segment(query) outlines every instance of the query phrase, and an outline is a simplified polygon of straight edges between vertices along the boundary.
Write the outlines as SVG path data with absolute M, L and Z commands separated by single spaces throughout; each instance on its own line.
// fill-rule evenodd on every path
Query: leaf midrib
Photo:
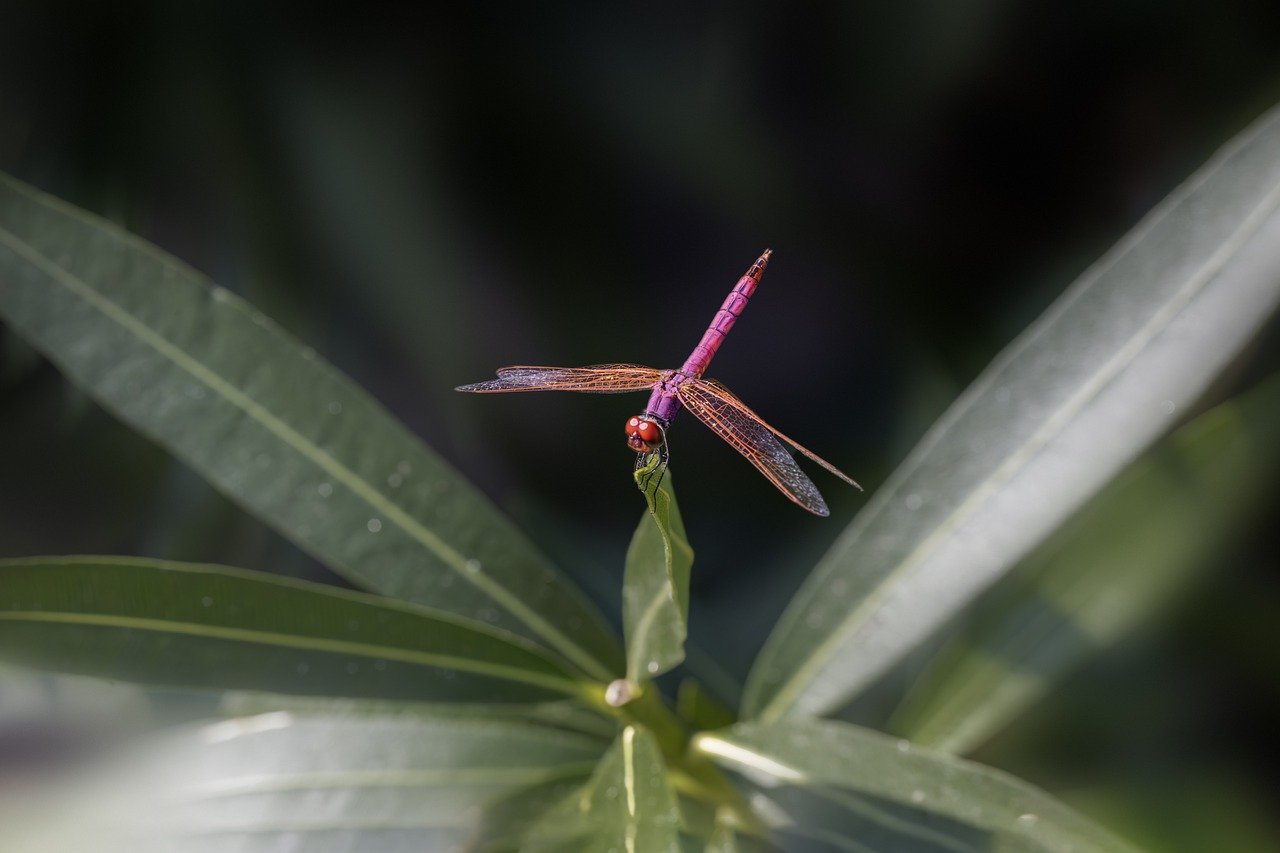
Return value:
M 510 667 L 457 656 L 412 650 L 398 647 L 249 629 L 128 616 L 49 611 L 0 611 L 0 621 L 85 625 L 91 627 L 116 628 L 277 646 L 301 650 L 343 654 L 366 658 L 455 670 L 532 685 L 578 697 L 582 696 L 582 688 L 574 681 L 518 667 Z

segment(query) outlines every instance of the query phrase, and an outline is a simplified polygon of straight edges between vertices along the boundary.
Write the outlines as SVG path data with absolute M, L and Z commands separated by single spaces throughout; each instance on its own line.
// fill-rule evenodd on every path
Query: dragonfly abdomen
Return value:
M 737 283 L 717 312 L 702 338 L 681 368 L 681 372 L 694 377 L 702 375 L 754 292 L 767 265 L 772 250 L 766 249 Z

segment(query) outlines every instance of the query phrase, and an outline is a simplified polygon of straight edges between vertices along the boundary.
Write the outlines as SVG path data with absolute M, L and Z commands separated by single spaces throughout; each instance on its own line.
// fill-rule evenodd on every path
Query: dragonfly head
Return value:
M 646 452 L 661 446 L 664 440 L 662 425 L 654 419 L 642 415 L 631 417 L 627 422 L 625 428 L 628 446 L 637 452 Z

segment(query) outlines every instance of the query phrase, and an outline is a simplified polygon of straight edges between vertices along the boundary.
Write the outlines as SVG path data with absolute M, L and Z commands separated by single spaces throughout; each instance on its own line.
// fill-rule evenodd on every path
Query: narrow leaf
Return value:
M 1209 567 L 1236 530 L 1254 514 L 1250 510 L 1280 472 L 1280 378 L 1273 378 L 1260 388 L 1197 418 L 1139 461 L 1089 505 L 1025 565 L 981 601 L 967 622 L 969 627 L 942 654 L 904 702 L 892 727 L 912 740 L 944 751 L 962 753 L 979 745 L 1043 695 L 1061 675 L 1116 638 L 1183 588 L 1192 575 Z
M 654 453 L 653 458 L 635 470 L 636 481 L 645 496 L 648 508 L 640 521 L 627 553 L 623 592 L 623 615 L 627 649 L 627 676 L 635 682 L 649 679 L 676 666 L 685 658 L 684 642 L 687 636 L 688 592 L 693 555 L 675 499 L 670 474 Z
M 82 791 L 80 805 L 62 818 L 89 846 L 55 846 L 51 837 L 33 849 L 143 850 L 170 853 L 218 850 L 416 851 L 455 848 L 491 834 L 516 831 L 517 816 L 510 813 L 509 802 L 522 791 L 585 779 L 600 756 L 600 742 L 553 730 L 507 722 L 417 718 L 380 718 L 275 713 L 221 721 L 145 743 L 93 775 Z M 51 824 L 45 828 L 50 837 L 67 828 Z M 489 808 L 500 805 L 503 815 L 492 815 Z
M 494 507 L 364 392 L 258 312 L 180 262 L 117 227 L 0 174 L 0 317 L 34 344 L 107 409 L 178 456 L 226 494 L 344 576 L 370 590 L 465 615 L 534 638 L 602 681 L 622 667 L 615 639 L 592 608 Z
M 1280 113 L 1271 111 L 1224 149 L 1077 282 L 958 399 L 828 552 L 785 613 L 753 669 L 744 700 L 744 716 L 766 719 L 829 713 L 838 709 L 1045 539 L 1052 531 L 1170 426 L 1177 414 L 1194 402 L 1271 314 L 1280 296 Z
M 316 584 L 222 567 L 105 557 L 68 557 L 0 560 L 0 658 L 26 665 L 149 683 L 198 687 L 264 689 L 297 694 L 453 701 L 528 701 L 582 694 L 582 686 L 558 659 L 527 640 L 461 617 Z
M 667 853 L 676 849 L 679 818 L 675 797 L 666 781 L 666 767 L 657 742 L 645 729 L 628 725 L 599 764 L 588 783 L 543 817 L 532 829 L 522 849 L 534 851 L 571 850 L 616 850 L 631 853 Z
M 618 720 L 578 701 L 564 700 L 533 703 L 483 703 L 431 702 L 303 696 L 257 691 L 224 691 L 218 697 L 217 712 L 230 716 L 246 716 L 279 711 L 298 713 L 336 715 L 346 717 L 398 717 L 442 719 L 451 718 L 522 722 L 560 729 L 596 738 L 605 746 L 618 735 Z
M 867 729 L 832 721 L 787 721 L 783 723 L 743 723 L 721 732 L 696 736 L 693 747 L 724 768 L 735 772 L 757 791 L 750 797 L 761 818 L 781 833 L 821 840 L 833 849 L 856 850 L 899 849 L 944 850 L 1125 850 L 1126 844 L 1041 791 L 1002 772 L 939 753 L 929 752 Z

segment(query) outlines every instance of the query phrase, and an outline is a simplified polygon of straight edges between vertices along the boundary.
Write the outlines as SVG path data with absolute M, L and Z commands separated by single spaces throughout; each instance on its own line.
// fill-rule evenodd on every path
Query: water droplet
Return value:
M 604 696 L 605 702 L 612 707 L 621 707 L 634 699 L 637 693 L 637 688 L 635 684 L 624 679 L 613 680 L 607 687 Z
M 322 497 L 329 497 L 333 492 L 333 485 L 327 482 L 323 482 L 317 488 L 318 494 Z
M 897 742 L 897 748 L 899 752 L 905 753 L 910 750 L 910 744 L 908 740 L 904 739 L 899 739 Z
M 911 799 L 913 803 L 918 804 L 923 803 L 926 797 L 924 791 L 917 789 L 911 793 Z
M 225 302 L 229 300 L 230 294 L 226 289 L 219 286 L 214 286 L 211 291 L 211 295 L 214 300 L 218 302 Z
M 302 358 L 306 360 L 314 360 L 316 356 L 316 353 L 314 349 L 310 347 L 303 347 L 300 352 Z
M 618 795 L 618 791 L 616 786 L 610 786 L 606 788 L 605 793 L 606 798 L 611 799 L 615 799 Z
M 1174 401 L 1166 399 L 1161 402 L 1160 407 L 1165 414 L 1172 414 L 1176 408 Z
M 646 667 L 647 671 L 652 674 L 657 673 L 660 667 L 659 662 L 650 660 Z
M 482 564 L 478 559 L 470 558 L 465 563 L 465 568 L 469 573 L 476 574 L 480 573 L 482 569 Z
M 401 460 L 396 467 L 397 472 L 403 476 L 406 476 L 411 473 L 412 467 L 408 460 Z
M 382 522 L 377 517 L 369 519 L 366 526 L 369 532 L 374 533 L 378 533 L 382 528 Z
M 342 403 L 338 401 L 332 401 L 327 404 L 327 409 L 330 414 L 336 415 L 341 413 L 343 409 Z
M 907 509 L 913 511 L 919 509 L 923 503 L 923 499 L 918 493 L 914 493 L 907 496 L 905 500 L 905 505 Z
M 1031 813 L 1024 813 L 1017 818 L 1017 822 L 1020 826 L 1029 827 L 1036 825 L 1038 821 L 1038 815 Z
M 214 602 L 213 598 L 209 596 L 204 596 L 201 600 L 202 606 L 207 608 L 212 606 Z
M 265 327 L 269 325 L 269 318 L 264 314 L 256 311 L 252 316 L 252 320 L 257 326 Z
M 403 480 L 402 475 L 395 473 L 391 473 L 387 479 L 388 485 L 392 488 L 397 488 L 401 485 Z

